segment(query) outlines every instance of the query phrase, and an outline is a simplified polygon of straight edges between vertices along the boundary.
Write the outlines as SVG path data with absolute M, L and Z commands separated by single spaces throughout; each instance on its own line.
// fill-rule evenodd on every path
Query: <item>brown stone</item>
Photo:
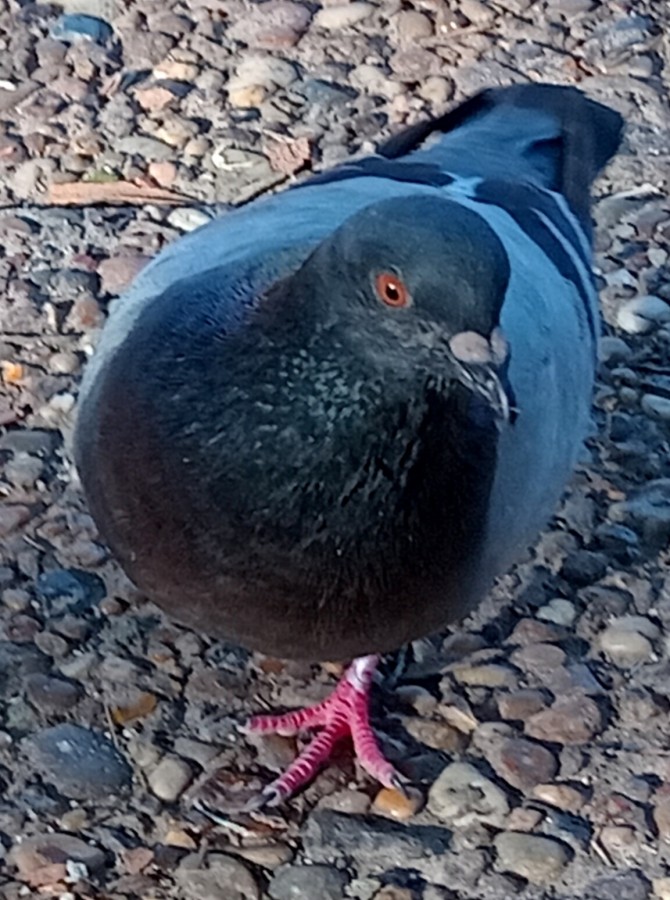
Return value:
M 584 743 L 591 740 L 601 729 L 603 724 L 600 709 L 592 699 L 581 694 L 558 699 L 549 709 L 536 713 L 527 720 L 525 727 L 526 734 L 537 739 L 568 745 Z
M 562 639 L 565 635 L 565 630 L 553 624 L 535 619 L 525 618 L 519 622 L 506 642 L 508 644 L 524 646 L 531 644 L 544 643 L 551 643 Z
M 8 855 L 8 861 L 18 869 L 19 876 L 33 887 L 52 884 L 61 880 L 67 875 L 66 865 L 68 861 L 84 864 L 89 872 L 93 873 L 104 867 L 105 857 L 102 851 L 71 835 L 56 832 L 25 838 L 19 843 L 14 844 Z
M 495 771 L 511 785 L 518 789 L 526 791 L 538 784 L 551 780 L 558 770 L 558 762 L 554 755 L 546 748 L 541 745 L 522 738 L 513 738 L 504 742 L 490 754 L 489 760 Z
M 175 94 L 167 88 L 160 86 L 154 86 L 138 90 L 135 95 L 138 102 L 145 111 L 152 112 L 162 110 L 172 102 L 176 100 Z
M 102 284 L 102 291 L 115 295 L 121 293 L 148 262 L 151 258 L 138 254 L 122 253 L 102 261 L 99 265 L 98 271 Z
M 532 796 L 543 802 L 560 809 L 571 812 L 576 813 L 581 809 L 584 804 L 585 800 L 583 793 L 570 785 L 558 783 L 559 784 L 538 784 L 533 787 Z
M 546 707 L 546 702 L 541 691 L 534 689 L 523 689 L 513 692 L 500 694 L 497 698 L 498 709 L 502 719 L 513 721 L 524 721 L 534 714 L 540 711 Z
M 30 516 L 30 510 L 25 506 L 16 504 L 14 505 L 0 503 L 0 538 L 7 536 L 29 520 Z

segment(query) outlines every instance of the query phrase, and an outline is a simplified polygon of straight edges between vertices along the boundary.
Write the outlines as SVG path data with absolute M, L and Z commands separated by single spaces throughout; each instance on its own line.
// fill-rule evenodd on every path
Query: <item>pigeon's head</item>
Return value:
M 504 375 L 508 349 L 498 323 L 509 278 L 509 260 L 500 239 L 480 215 L 461 204 L 440 197 L 412 195 L 375 203 L 350 218 L 315 250 L 291 280 L 289 292 L 298 299 L 306 327 L 329 336 L 355 357 L 362 358 L 383 372 L 385 378 L 432 378 L 437 382 L 458 381 L 486 400 L 501 418 L 508 418 L 513 403 Z

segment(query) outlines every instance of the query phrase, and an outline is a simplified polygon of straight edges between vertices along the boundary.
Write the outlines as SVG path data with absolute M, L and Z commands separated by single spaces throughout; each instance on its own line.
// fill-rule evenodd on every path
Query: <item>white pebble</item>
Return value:
M 193 775 L 191 768 L 185 761 L 175 757 L 164 757 L 148 778 L 149 785 L 153 793 L 160 799 L 166 802 L 174 802 L 191 782 Z
M 621 629 L 616 626 L 609 626 L 601 634 L 599 639 L 600 647 L 605 654 L 614 664 L 626 669 L 637 664 L 650 661 L 653 657 L 653 648 L 648 638 L 638 632 Z
M 576 611 L 575 607 L 570 601 L 560 598 L 554 598 L 547 604 L 539 609 L 537 615 L 539 619 L 563 626 L 568 626 L 572 625 L 576 617 Z
M 189 232 L 211 221 L 211 217 L 204 211 L 188 207 L 178 207 L 170 212 L 168 216 L 167 221 L 171 226 L 185 232 Z
M 665 421 L 670 421 L 670 398 L 663 397 L 655 394 L 644 394 L 641 400 L 641 406 L 643 411 L 650 417 Z
M 354 2 L 322 8 L 314 18 L 314 24 L 318 27 L 327 30 L 336 30 L 353 25 L 366 18 L 374 11 L 375 7 L 370 3 L 354 0 Z
M 652 295 L 648 295 L 632 299 L 621 307 L 617 316 L 617 323 L 626 332 L 632 334 L 640 334 L 648 332 L 656 326 L 670 321 L 670 305 L 660 298 Z

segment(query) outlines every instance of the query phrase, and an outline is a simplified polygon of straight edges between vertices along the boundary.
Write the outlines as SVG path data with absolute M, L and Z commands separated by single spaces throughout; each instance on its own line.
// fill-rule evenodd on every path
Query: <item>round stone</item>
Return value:
M 647 295 L 630 300 L 621 307 L 617 315 L 617 324 L 625 331 L 630 334 L 640 334 L 649 332 L 655 327 L 670 321 L 670 305 L 659 297 Z
M 573 603 L 562 598 L 553 598 L 549 603 L 539 609 L 537 614 L 540 619 L 559 625 L 568 627 L 572 625 L 577 615 L 576 609 Z
M 269 885 L 269 896 L 274 900 L 338 900 L 345 897 L 345 889 L 348 879 L 345 873 L 326 865 L 294 865 L 285 868 L 275 874 Z
M 318 11 L 314 19 L 314 25 L 325 30 L 334 31 L 354 25 L 371 15 L 375 8 L 371 3 L 364 2 L 364 0 L 355 0 L 349 3 L 326 6 Z
M 494 844 L 500 868 L 504 871 L 523 877 L 533 884 L 547 884 L 558 877 L 570 859 L 568 848 L 558 841 L 537 835 L 512 832 L 502 832 L 494 838 Z
M 578 790 L 566 784 L 539 784 L 535 785 L 532 791 L 532 796 L 543 802 L 560 809 L 575 813 L 581 809 L 585 801 L 584 795 Z
M 601 338 L 599 348 L 599 358 L 600 362 L 607 366 L 613 366 L 627 361 L 631 357 L 632 353 L 631 349 L 625 341 L 619 337 L 615 336 L 606 336 Z
M 82 694 L 81 686 L 73 682 L 41 674 L 34 674 L 26 680 L 26 693 L 31 703 L 39 709 L 48 713 L 56 712 L 70 708 L 78 702 Z
M 105 854 L 99 849 L 72 835 L 53 832 L 24 838 L 13 846 L 9 854 L 8 861 L 17 867 L 20 876 L 33 885 L 47 884 L 51 881 L 57 881 L 68 875 L 68 864 L 78 864 L 82 867 L 81 874 L 87 876 L 101 869 L 105 862 Z
M 544 746 L 522 738 L 513 738 L 502 743 L 498 749 L 491 754 L 489 760 L 497 773 L 515 788 L 525 791 L 542 782 L 550 781 L 558 770 L 558 762 L 553 754 Z
M 587 743 L 602 729 L 602 717 L 599 707 L 590 697 L 577 694 L 558 699 L 549 709 L 540 711 L 529 718 L 524 726 L 526 734 L 539 740 L 568 745 Z
M 642 410 L 651 418 L 663 421 L 670 421 L 670 398 L 665 397 L 655 394 L 646 394 L 642 396 L 641 403 Z
M 501 694 L 497 697 L 498 708 L 501 718 L 508 721 L 524 721 L 547 706 L 543 693 L 539 690 L 533 689 L 523 689 L 514 692 Z
M 420 791 L 411 787 L 402 792 L 393 788 L 382 788 L 376 796 L 372 808 L 373 812 L 397 820 L 404 821 L 413 817 L 423 805 L 424 799 Z
M 36 768 L 49 784 L 53 784 L 64 796 L 76 799 L 98 799 L 126 788 L 130 784 L 132 772 L 128 764 L 109 739 L 97 732 L 72 724 L 61 724 L 44 730 L 27 741 L 28 755 Z
M 509 803 L 503 791 L 471 764 L 462 762 L 455 762 L 445 768 L 432 786 L 429 793 L 428 808 L 438 819 L 452 824 L 456 827 L 466 827 L 477 822 L 502 827 L 505 817 L 509 811 Z
M 622 668 L 627 668 L 649 661 L 653 658 L 653 646 L 647 637 L 635 631 L 630 631 L 612 624 L 602 632 L 599 638 L 600 647 L 607 657 L 616 665 Z
M 165 756 L 148 777 L 149 786 L 154 794 L 160 799 L 166 802 L 175 802 L 192 780 L 193 776 L 192 769 L 186 761 L 176 757 Z

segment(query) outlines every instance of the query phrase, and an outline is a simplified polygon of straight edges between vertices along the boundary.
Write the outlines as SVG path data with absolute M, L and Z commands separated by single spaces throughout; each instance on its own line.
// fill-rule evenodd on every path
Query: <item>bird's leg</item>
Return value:
M 401 789 L 405 780 L 384 757 L 369 722 L 369 697 L 372 680 L 379 661 L 379 656 L 371 655 L 355 659 L 346 671 L 332 694 L 319 704 L 282 715 L 261 715 L 252 717 L 246 728 L 247 732 L 289 735 L 317 727 L 322 729 L 305 748 L 282 775 L 264 789 L 261 800 L 264 806 L 275 806 L 285 800 L 312 779 L 330 756 L 336 744 L 344 737 L 351 736 L 356 756 L 362 767 L 374 778 L 385 786 Z

